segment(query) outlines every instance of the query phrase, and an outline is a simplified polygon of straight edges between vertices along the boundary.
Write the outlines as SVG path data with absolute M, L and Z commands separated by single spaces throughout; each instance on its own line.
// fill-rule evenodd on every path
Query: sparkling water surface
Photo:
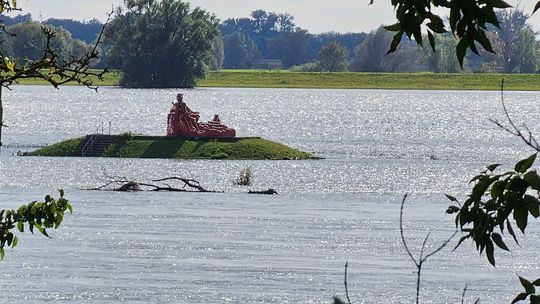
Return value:
M 429 247 L 434 248 L 453 233 L 453 217 L 443 215 L 448 203 L 443 192 L 463 198 L 470 188 L 467 182 L 487 164 L 502 163 L 508 166 L 533 153 L 518 140 L 498 129 L 489 119 L 504 119 L 499 92 L 348 90 L 248 89 L 199 89 L 183 91 L 187 104 L 207 121 L 216 113 L 241 136 L 259 136 L 314 153 L 326 159 L 303 161 L 243 161 L 17 157 L 13 154 L 29 145 L 43 145 L 91 133 L 103 123 L 105 132 L 119 133 L 164 134 L 168 112 L 177 90 L 130 90 L 104 87 L 97 92 L 79 87 L 64 87 L 59 90 L 38 86 L 20 86 L 4 93 L 5 118 L 4 145 L 0 157 L 0 208 L 13 208 L 63 188 L 75 207 L 74 214 L 66 216 L 64 225 L 51 233 L 52 239 L 24 234 L 17 249 L 7 251 L 0 275 L 0 303 L 329 303 L 335 294 L 344 296 L 343 273 L 345 260 L 349 259 L 349 292 L 354 303 L 413 303 L 415 289 L 415 270 L 399 240 L 399 207 L 404 193 L 411 193 L 405 212 L 406 235 L 417 253 L 425 234 L 431 232 Z M 428 262 L 423 270 L 422 303 L 459 303 L 464 285 L 469 285 L 467 303 L 480 297 L 484 303 L 509 303 L 521 289 L 517 275 L 533 278 L 540 277 L 539 224 L 532 220 L 527 236 L 520 236 L 522 247 L 511 244 L 512 253 L 497 252 L 497 268 L 490 267 L 484 256 L 478 256 L 470 242 L 452 252 L 457 240 Z M 83 190 L 101 185 L 107 179 L 106 174 L 141 180 L 177 175 L 198 179 L 204 187 L 227 193 L 118 193 Z M 508 92 L 504 98 L 514 119 L 539 133 L 540 92 Z M 251 165 L 255 180 L 250 190 L 277 189 L 278 196 L 256 196 L 244 194 L 248 189 L 231 184 L 241 169 Z

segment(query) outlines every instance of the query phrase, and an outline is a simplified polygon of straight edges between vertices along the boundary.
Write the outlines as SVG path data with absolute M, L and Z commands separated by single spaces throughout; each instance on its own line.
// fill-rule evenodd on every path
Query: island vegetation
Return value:
M 134 136 L 130 134 L 125 134 L 116 137 L 116 141 L 95 156 L 110 157 L 135 158 L 164 158 L 187 159 L 211 159 L 234 160 L 298 160 L 315 158 L 312 154 L 294 149 L 282 144 L 259 138 L 202 139 L 169 138 L 158 136 Z M 76 138 L 67 140 L 29 152 L 27 156 L 81 156 L 81 150 L 84 146 L 85 138 Z

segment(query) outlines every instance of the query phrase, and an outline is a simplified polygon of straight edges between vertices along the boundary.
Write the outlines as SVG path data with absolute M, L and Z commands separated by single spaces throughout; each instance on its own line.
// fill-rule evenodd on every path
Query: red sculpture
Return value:
M 217 113 L 212 120 L 207 123 L 202 123 L 198 122 L 200 117 L 199 112 L 192 111 L 183 101 L 183 94 L 177 94 L 177 102 L 174 103 L 168 115 L 167 137 L 189 137 L 212 138 L 234 138 L 236 134 L 235 130 L 222 124 Z

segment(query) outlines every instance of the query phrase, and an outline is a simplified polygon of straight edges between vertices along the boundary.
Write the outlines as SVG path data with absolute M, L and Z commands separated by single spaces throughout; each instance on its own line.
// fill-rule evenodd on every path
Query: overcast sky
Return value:
M 256 9 L 262 9 L 282 13 L 289 13 L 295 17 L 296 25 L 306 29 L 312 33 L 318 33 L 331 31 L 340 32 L 365 32 L 376 28 L 380 25 L 394 22 L 392 8 L 389 0 L 375 0 L 374 5 L 368 5 L 370 0 L 227 0 L 192 0 L 190 5 L 201 7 L 215 14 L 222 20 L 232 17 L 244 17 L 249 16 L 250 12 Z M 18 0 L 25 13 L 31 13 L 35 20 L 41 18 L 46 19 L 51 17 L 84 20 L 95 18 L 102 20 L 106 19 L 106 13 L 110 11 L 113 6 L 118 6 L 122 4 L 123 0 Z M 531 12 L 536 0 L 522 0 L 521 5 L 527 12 Z M 540 11 L 530 19 L 536 31 L 540 30 Z M 516 4 L 516 0 L 506 0 L 511 4 Z

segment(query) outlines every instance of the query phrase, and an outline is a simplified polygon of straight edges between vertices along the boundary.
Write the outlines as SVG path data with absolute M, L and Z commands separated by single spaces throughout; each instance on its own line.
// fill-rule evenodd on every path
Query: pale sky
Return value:
M 382 24 L 389 24 L 394 22 L 393 11 L 389 0 L 375 0 L 374 5 L 368 5 L 369 0 L 227 0 L 193 0 L 189 1 L 193 7 L 199 6 L 216 15 L 222 20 L 232 17 L 247 17 L 254 9 L 261 9 L 281 13 L 288 13 L 294 16 L 296 24 L 312 33 L 317 33 L 333 31 L 338 32 L 365 32 L 375 29 Z M 82 20 L 88 20 L 95 18 L 102 20 L 106 19 L 106 14 L 111 11 L 111 7 L 121 5 L 124 1 L 118 0 L 19 0 L 19 6 L 23 9 L 23 13 L 31 13 L 35 20 L 51 18 L 64 18 Z M 521 7 L 525 7 L 525 12 L 531 13 L 536 0 L 521 0 Z M 529 20 L 536 31 L 540 31 L 540 11 Z M 512 5 L 518 4 L 516 0 L 506 0 Z

